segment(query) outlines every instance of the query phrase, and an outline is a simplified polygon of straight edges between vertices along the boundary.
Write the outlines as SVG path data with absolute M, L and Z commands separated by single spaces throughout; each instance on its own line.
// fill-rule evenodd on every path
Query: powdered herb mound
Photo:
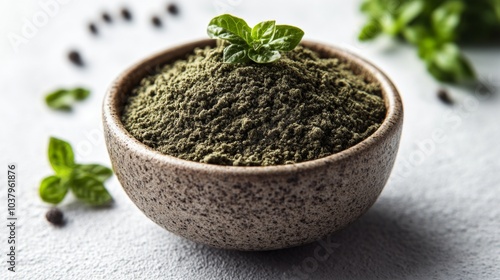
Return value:
M 283 55 L 282 60 L 269 64 L 223 64 L 222 47 L 208 48 L 198 49 L 186 59 L 164 66 L 158 74 L 144 78 L 139 85 L 130 95 L 124 108 L 122 120 L 126 129 L 138 140 L 160 152 L 183 159 L 211 164 L 245 166 L 264 166 L 296 163 L 321 158 L 344 150 L 360 142 L 377 130 L 384 118 L 386 112 L 379 85 L 368 81 L 363 77 L 352 73 L 349 66 L 337 59 L 322 59 L 313 51 L 300 47 Z

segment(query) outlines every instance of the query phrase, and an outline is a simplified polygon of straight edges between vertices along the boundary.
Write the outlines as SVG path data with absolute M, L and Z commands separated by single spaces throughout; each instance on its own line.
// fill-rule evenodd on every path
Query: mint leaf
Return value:
M 382 29 L 384 33 L 388 34 L 391 36 L 396 36 L 399 31 L 399 27 L 396 19 L 394 15 L 389 12 L 387 12 L 382 16 L 380 17 L 379 22 L 380 20 L 381 29 Z
M 68 191 L 68 187 L 59 176 L 50 176 L 43 179 L 40 185 L 39 192 L 41 199 L 46 202 L 53 204 L 57 204 L 61 202 L 64 198 Z
M 68 175 L 71 171 L 75 165 L 74 156 L 73 150 L 70 144 L 63 140 L 51 137 L 49 143 L 48 151 L 48 155 L 49 161 L 53 169 L 57 175 L 64 176 Z
M 398 32 L 399 32 L 405 27 L 412 21 L 418 17 L 423 11 L 425 7 L 424 1 L 420 0 L 416 0 L 418 1 L 413 1 L 403 4 L 400 9 L 400 13 L 397 18 Z
M 373 18 L 381 17 L 380 16 L 387 11 L 387 7 L 386 7 L 377 1 L 367 0 L 363 1 L 360 6 L 360 11 L 370 14 Z
M 244 63 L 249 61 L 248 53 L 248 49 L 246 46 L 242 45 L 228 45 L 224 50 L 223 56 L 224 62 L 231 63 Z
M 111 196 L 104 186 L 102 181 L 92 176 L 87 175 L 73 177 L 69 184 L 71 189 L 73 193 L 78 199 L 83 201 L 91 205 L 97 206 L 104 205 L 112 201 L 112 197 Z
M 411 43 L 416 44 L 417 44 L 429 36 L 427 29 L 423 26 L 419 25 L 414 25 L 416 26 L 408 27 L 403 30 L 403 35 L 406 40 Z
M 56 174 L 43 179 L 39 189 L 39 193 L 42 200 L 49 203 L 58 204 L 63 200 L 69 189 L 71 189 L 77 198 L 92 205 L 102 205 L 112 200 L 111 196 L 105 188 L 103 184 L 113 173 L 111 169 L 98 164 L 76 164 L 74 160 L 74 155 L 73 150 L 70 144 L 63 140 L 51 137 L 49 143 L 48 154 L 50 163 Z
M 433 28 L 435 32 L 439 39 L 443 41 L 450 41 L 454 40 L 457 28 L 460 22 L 461 16 L 464 9 L 464 4 L 460 1 L 451 1 L 445 3 L 432 12 L 432 20 Z
M 441 81 L 456 83 L 476 78 L 470 62 L 456 48 L 445 44 L 474 43 L 472 44 L 495 42 L 500 29 L 500 0 L 473 1 L 459 0 L 434 1 L 428 0 L 401 0 L 397 1 L 383 0 L 363 0 L 360 9 L 369 18 L 359 34 L 359 40 L 363 41 L 372 39 L 382 34 L 386 34 L 398 39 L 403 39 L 418 47 L 418 54 L 424 61 L 430 73 L 437 79 Z
M 76 100 L 83 100 L 87 98 L 90 94 L 90 90 L 83 88 L 75 88 L 72 90 L 71 91 Z
M 48 94 L 45 98 L 46 104 L 51 108 L 56 110 L 71 111 L 72 107 L 76 101 L 80 101 L 86 99 L 90 95 L 90 91 L 86 89 L 82 88 L 77 88 L 73 89 L 60 89 Z
M 420 45 L 419 50 L 419 55 L 423 58 L 426 63 L 428 71 L 437 79 L 444 82 L 451 82 L 456 83 L 469 81 L 475 79 L 475 74 L 470 64 L 461 53 L 458 47 L 452 43 L 446 43 L 442 44 L 432 39 L 424 39 Z
M 248 55 L 254 62 L 261 63 L 268 63 L 273 62 L 277 60 L 281 57 L 280 52 L 276 50 L 269 50 L 269 49 L 261 51 L 257 51 L 252 49 L 248 51 Z
M 73 172 L 77 177 L 85 175 L 88 175 L 93 177 L 102 182 L 104 182 L 108 179 L 113 175 L 113 171 L 111 169 L 101 165 L 97 164 L 87 164 L 83 165 L 81 164 L 77 164 L 74 169 Z
M 277 25 L 275 32 L 274 37 L 269 43 L 270 48 L 274 50 L 285 51 L 290 51 L 294 49 L 298 45 L 302 39 L 304 35 L 304 31 L 296 27 L 287 25 Z
M 442 81 L 449 82 L 464 82 L 476 79 L 475 78 L 475 74 L 470 64 L 466 58 L 462 54 L 459 49 L 457 45 L 451 43 L 447 43 L 440 47 L 436 53 L 432 65 L 438 69 L 446 74 L 446 78 L 441 78 Z M 429 70 L 432 71 L 438 71 L 431 66 Z
M 377 36 L 382 32 L 382 29 L 378 20 L 371 20 L 367 23 L 365 25 L 358 36 L 358 39 L 362 41 L 367 41 L 373 39 Z
M 225 14 L 214 18 L 211 20 L 208 26 L 207 31 L 208 35 L 212 38 L 217 38 L 222 39 L 228 41 L 233 44 L 237 44 L 241 45 L 246 44 L 251 44 L 252 40 L 251 29 L 246 22 L 242 19 L 228 14 Z
M 490 3 L 493 9 L 498 21 L 500 22 L 500 0 L 490 0 L 491 3 Z
M 277 25 L 274 20 L 260 22 L 251 29 L 244 20 L 227 14 L 224 14 L 211 20 L 206 31 L 211 38 L 217 38 L 228 41 L 231 44 L 224 49 L 223 60 L 227 63 L 245 63 L 251 60 L 257 63 L 269 63 L 278 60 L 281 56 L 281 52 L 292 51 L 300 42 L 304 34 L 302 30 L 294 26 L 282 25 Z
M 74 103 L 74 98 L 71 93 L 66 90 L 58 90 L 48 94 L 45 98 L 45 101 L 48 106 L 53 109 L 57 110 L 61 110 L 68 111 L 72 109 L 73 101 Z
M 275 21 L 265 21 L 258 24 L 253 27 L 251 35 L 253 39 L 253 41 L 257 41 L 257 40 L 262 44 L 266 44 L 270 42 L 273 37 L 275 33 L 276 28 Z
M 420 14 L 424 11 L 425 5 L 424 1 L 422 0 L 415 0 L 403 4 L 400 9 L 401 9 L 401 13 L 398 18 L 400 21 L 406 24 L 411 22 L 413 20 Z

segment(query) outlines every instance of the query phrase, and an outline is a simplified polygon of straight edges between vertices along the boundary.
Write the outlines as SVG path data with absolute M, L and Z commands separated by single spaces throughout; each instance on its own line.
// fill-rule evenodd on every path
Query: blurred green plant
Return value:
M 439 81 L 454 83 L 461 83 L 476 80 L 475 72 L 471 64 L 461 52 L 458 46 L 459 43 L 486 43 L 500 39 L 500 0 L 364 0 L 360 10 L 368 16 L 368 20 L 358 36 L 361 41 L 371 40 L 383 34 L 402 39 L 417 47 L 419 56 L 425 63 L 429 72 Z

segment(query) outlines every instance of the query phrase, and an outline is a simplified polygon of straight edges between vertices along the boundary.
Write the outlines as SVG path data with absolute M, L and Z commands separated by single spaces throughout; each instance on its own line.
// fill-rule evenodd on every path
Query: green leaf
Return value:
M 304 35 L 304 31 L 299 28 L 293 26 L 285 25 L 276 25 L 275 29 L 275 33 L 273 39 L 269 42 L 268 46 L 273 50 L 284 51 L 290 51 L 294 49 L 298 45 L 302 39 Z M 274 57 L 277 55 L 273 54 L 272 56 Z
M 69 183 L 71 189 L 74 195 L 80 200 L 91 205 L 97 206 L 106 204 L 112 201 L 112 197 L 111 196 L 104 186 L 103 182 L 96 178 L 87 174 L 82 176 L 75 176 Z
M 113 173 L 111 169 L 98 164 L 75 164 L 74 159 L 74 154 L 71 145 L 67 142 L 51 136 L 49 143 L 48 155 L 50 163 L 57 175 L 48 177 L 43 180 L 40 186 L 39 192 L 42 199 L 47 202 L 56 204 L 62 201 L 69 189 L 71 189 L 77 198 L 93 205 L 102 205 L 112 200 L 111 196 L 107 191 L 103 184 Z
M 227 14 L 222 15 L 212 19 L 209 24 L 207 30 L 208 35 L 212 38 L 217 38 L 221 39 L 226 40 L 233 44 L 243 45 L 245 44 L 250 45 L 252 42 L 252 35 L 251 37 L 252 30 L 244 20 L 240 18 Z
M 456 29 L 460 23 L 461 17 L 465 7 L 463 1 L 449 1 L 438 7 L 432 14 L 432 19 L 433 29 L 438 37 L 443 41 L 453 41 L 456 36 Z
M 418 1 L 411 1 L 406 3 L 401 6 L 399 15 L 397 18 L 398 32 L 404 28 L 405 27 L 422 13 L 425 7 L 425 3 L 420 0 L 416 0 Z
M 267 63 L 275 61 L 281 57 L 280 51 L 291 51 L 299 44 L 304 34 L 302 30 L 294 26 L 282 25 L 276 25 L 275 20 L 259 22 L 252 30 L 244 20 L 227 14 L 213 18 L 207 29 L 208 35 L 212 38 L 217 38 L 229 41 L 230 45 L 224 49 L 224 62 L 231 63 L 243 63 L 252 60 L 258 63 Z
M 113 171 L 109 168 L 98 164 L 76 164 L 74 170 L 73 169 L 74 176 L 79 177 L 86 175 L 92 176 L 102 182 L 104 182 L 108 179 L 113 175 Z
M 391 36 L 394 36 L 398 34 L 400 30 L 400 28 L 394 15 L 388 12 L 386 13 L 380 17 L 380 24 L 383 31 L 385 33 Z
M 424 26 L 420 25 L 416 25 L 414 26 L 410 26 L 406 27 L 403 31 L 403 35 L 405 39 L 409 42 L 413 44 L 417 44 L 418 45 L 423 40 L 429 36 L 427 29 Z
M 426 40 L 421 46 L 420 52 L 421 56 L 426 62 L 428 71 L 437 79 L 444 82 L 449 82 L 458 83 L 470 81 L 476 78 L 473 68 L 465 57 L 461 53 L 457 46 L 452 43 L 439 44 L 430 40 Z
M 39 192 L 40 196 L 42 200 L 48 203 L 54 204 L 58 204 L 63 200 L 66 195 L 68 191 L 68 185 L 64 183 L 60 177 L 56 176 L 50 176 L 43 179 L 40 185 Z
M 419 42 L 418 47 L 419 47 L 418 52 L 419 57 L 423 59 L 424 60 L 432 60 L 435 55 L 435 53 L 439 46 L 438 41 L 431 37 L 426 37 L 421 41 Z
M 410 1 L 402 4 L 394 13 L 389 10 L 384 13 L 380 18 L 380 24 L 383 31 L 389 35 L 394 36 L 399 34 L 404 31 L 405 28 L 422 13 L 425 7 L 425 3 L 420 0 Z
M 48 155 L 49 161 L 53 169 L 57 175 L 64 176 L 68 175 L 71 171 L 75 164 L 73 150 L 71 146 L 68 142 L 52 137 L 50 137 L 49 145 L 48 150 Z
M 444 79 L 444 81 L 451 82 L 462 82 L 475 79 L 475 74 L 470 64 L 461 53 L 457 45 L 451 43 L 447 43 L 442 46 L 438 51 L 434 59 L 434 63 L 436 67 L 445 72 L 449 74 L 449 79 Z
M 440 48 L 436 53 L 435 59 L 436 63 L 440 65 L 441 68 L 446 69 L 452 70 L 457 66 L 457 62 L 460 56 L 461 56 L 460 52 L 458 48 L 455 44 L 445 44 L 442 46 Z
M 66 90 L 58 90 L 49 94 L 45 97 L 45 101 L 48 106 L 53 109 L 60 110 L 68 111 L 71 110 L 74 99 L 71 93 Z
M 370 15 L 373 18 L 377 18 L 388 11 L 389 6 L 384 4 L 379 1 L 367 0 L 366 0 L 361 4 L 360 9 L 361 11 L 366 13 Z
M 224 50 L 223 56 L 224 62 L 229 63 L 244 63 L 249 61 L 248 52 L 248 46 L 242 45 L 228 45 Z
M 251 35 L 252 35 L 253 41 L 258 41 L 262 44 L 266 44 L 270 42 L 273 37 L 275 33 L 276 28 L 275 21 L 263 21 L 253 27 Z
M 277 60 L 281 57 L 280 52 L 276 50 L 265 49 L 261 49 L 260 51 L 253 50 L 255 49 L 251 49 L 248 51 L 248 55 L 250 59 L 257 63 L 269 63 L 273 62 Z
M 468 81 L 476 78 L 474 71 L 470 63 L 455 44 L 455 41 L 477 43 L 490 41 L 500 29 L 500 0 L 475 1 L 459 0 L 434 1 L 428 0 L 404 0 L 400 1 L 384 0 L 362 0 L 361 9 L 368 17 L 368 21 L 359 36 L 359 40 L 369 40 L 382 33 L 398 38 L 402 38 L 414 45 L 418 46 L 418 54 L 425 63 L 429 72 L 437 79 L 441 81 L 457 83 Z
M 80 101 L 86 99 L 90 95 L 90 91 L 86 89 L 82 88 L 77 88 L 73 89 L 60 89 L 48 94 L 45 98 L 46 104 L 51 108 L 57 110 L 61 110 L 68 111 L 72 109 L 72 107 L 76 101 Z
M 492 6 L 497 18 L 499 24 L 500 22 L 500 0 L 490 0 L 491 4 L 491 6 Z
M 75 89 L 71 90 L 73 95 L 74 96 L 76 100 L 83 100 L 87 98 L 90 94 L 90 91 L 88 89 L 82 88 L 73 88 Z
M 380 24 L 377 20 L 372 19 L 362 28 L 360 34 L 358 35 L 358 39 L 362 41 L 366 41 L 371 40 L 378 36 L 382 31 Z

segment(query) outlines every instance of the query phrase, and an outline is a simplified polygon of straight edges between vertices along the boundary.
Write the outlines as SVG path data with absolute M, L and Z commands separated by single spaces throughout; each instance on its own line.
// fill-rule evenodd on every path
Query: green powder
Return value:
M 130 95 L 124 109 L 122 120 L 125 127 L 133 136 L 143 143 L 162 153 L 188 160 L 221 165 L 258 166 L 289 164 L 313 160 L 336 153 L 355 145 L 376 131 L 385 117 L 386 112 L 379 85 L 351 72 L 349 65 L 337 59 L 323 59 L 311 50 L 301 47 L 284 54 L 279 61 L 269 64 L 252 64 L 244 65 L 226 64 L 222 62 L 222 47 L 208 48 L 195 50 L 188 58 L 163 67 L 156 75 L 145 77 L 140 84 Z

